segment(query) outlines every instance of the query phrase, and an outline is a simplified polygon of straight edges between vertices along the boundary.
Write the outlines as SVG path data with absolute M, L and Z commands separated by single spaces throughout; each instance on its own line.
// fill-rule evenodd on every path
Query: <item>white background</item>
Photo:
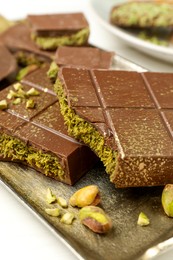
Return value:
M 37 217 L 35 214 L 34 214 L 10 192 L 6 188 L 0 181 L 0 259 L 5 260 L 13 259 L 24 260 L 48 260 L 57 259 L 70 260 L 79 259 L 64 244 L 61 240 L 56 237 Z M 5 16 L 12 19 L 21 18 L 30 13 L 50 13 L 82 11 L 85 12 L 91 27 L 91 31 L 90 42 L 106 50 L 111 50 L 124 57 L 134 62 L 147 68 L 152 71 L 172 72 L 173 65 L 157 60 L 138 51 L 133 49 L 101 27 L 91 11 L 87 0 L 9 0 L 0 0 L 0 13 Z M 171 259 L 171 254 L 173 260 L 173 253 L 156 259 Z

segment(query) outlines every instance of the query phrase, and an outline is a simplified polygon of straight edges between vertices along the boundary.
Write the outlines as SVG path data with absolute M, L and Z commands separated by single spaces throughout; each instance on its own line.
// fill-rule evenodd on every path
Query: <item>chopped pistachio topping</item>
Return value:
M 50 67 L 48 71 L 47 70 L 47 75 L 51 80 L 55 81 L 56 80 L 59 69 L 58 64 L 57 66 L 56 62 L 53 61 L 50 65 Z
M 13 84 L 14 89 L 17 91 L 18 91 L 23 88 L 22 84 L 20 82 L 16 82 L 18 83 Z
M 74 214 L 70 212 L 66 212 L 62 217 L 60 220 L 60 222 L 66 224 L 71 225 L 75 217 L 75 215 Z
M 11 99 L 17 97 L 17 95 L 15 91 L 12 90 L 11 89 L 7 95 L 7 99 Z
M 56 201 L 58 199 L 56 197 L 52 192 L 50 188 L 48 188 L 47 191 L 46 197 L 46 201 L 50 204 Z
M 67 202 L 64 198 L 60 197 L 58 197 L 57 200 L 58 203 L 61 207 L 66 208 L 68 207 L 68 203 Z
M 57 94 L 59 101 L 61 112 L 64 118 L 65 124 L 66 126 L 67 124 L 68 132 L 69 134 L 78 140 L 80 140 L 90 147 L 99 157 L 103 163 L 106 168 L 106 172 L 111 175 L 110 176 L 110 180 L 112 180 L 116 168 L 117 162 L 117 152 L 112 149 L 106 145 L 105 146 L 105 142 L 104 138 L 94 126 L 90 123 L 86 121 L 76 114 L 74 110 L 68 106 L 67 99 L 61 83 L 59 79 L 57 79 L 55 84 L 54 87 L 55 93 Z
M 60 215 L 60 209 L 58 208 L 46 208 L 45 211 L 48 215 L 55 217 L 61 216 Z
M 27 110 L 29 108 L 34 108 L 35 107 L 35 103 L 34 100 L 30 99 L 28 101 L 27 99 L 26 106 Z
M 26 92 L 27 96 L 36 96 L 40 95 L 40 92 L 34 88 L 32 88 Z
M 2 110 L 7 109 L 8 105 L 6 100 L 4 99 L 2 100 L 0 100 L 0 110 Z
M 17 105 L 21 103 L 22 101 L 23 100 L 19 97 L 15 99 L 15 101 L 14 99 L 12 103 L 15 105 Z
M 149 219 L 145 213 L 141 212 L 138 217 L 137 224 L 140 226 L 146 226 L 150 224 L 150 220 Z
M 68 36 L 52 37 L 41 37 L 33 34 L 32 37 L 38 46 L 45 50 L 53 50 L 60 46 L 71 46 L 73 45 L 78 46 L 82 45 L 87 42 L 89 35 L 89 28 L 85 28 L 74 34 Z

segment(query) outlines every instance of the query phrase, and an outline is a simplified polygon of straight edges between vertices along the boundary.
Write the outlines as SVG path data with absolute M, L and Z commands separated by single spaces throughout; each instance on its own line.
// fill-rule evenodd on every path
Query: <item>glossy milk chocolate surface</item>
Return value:
M 64 86 L 67 96 L 69 106 L 74 109 L 77 113 L 86 120 L 95 125 L 97 129 L 105 138 L 105 143 L 113 149 L 118 151 L 118 161 L 114 175 L 113 181 L 117 187 L 163 185 L 166 183 L 173 183 L 173 74 L 169 73 L 157 73 L 147 72 L 143 73 L 122 71 L 94 70 L 93 71 L 81 69 L 67 68 L 61 68 L 60 78 Z

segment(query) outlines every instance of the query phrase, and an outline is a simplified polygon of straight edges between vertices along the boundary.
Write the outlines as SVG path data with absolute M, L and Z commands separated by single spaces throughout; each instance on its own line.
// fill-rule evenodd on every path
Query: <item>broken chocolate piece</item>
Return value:
M 110 52 L 102 50 L 98 48 L 90 47 L 67 47 L 63 46 L 58 48 L 55 54 L 55 62 L 60 66 L 68 65 L 70 66 L 77 67 L 94 68 L 92 69 L 100 68 L 107 69 L 111 67 L 113 58 L 114 56 L 114 52 Z
M 17 64 L 15 59 L 11 53 L 8 50 L 5 46 L 1 45 L 0 46 L 0 81 L 4 80 L 5 79 L 9 78 L 9 80 L 15 77 L 15 75 L 17 72 Z
M 32 33 L 32 37 L 35 42 L 41 49 L 48 50 L 54 50 L 60 46 L 77 46 L 86 45 L 88 40 L 89 34 L 89 25 L 83 13 L 69 13 L 65 14 L 58 14 L 28 15 L 27 20 L 31 29 Z
M 24 22 L 13 26 L 0 35 L 0 41 L 4 43 L 10 51 L 12 51 L 15 55 L 20 65 L 24 66 L 36 63 L 36 64 L 42 62 L 49 61 L 53 58 L 54 52 L 42 51 L 38 48 L 31 38 L 29 27 Z
M 37 95 L 31 91 L 32 87 L 28 84 L 20 83 L 15 84 L 3 89 L 0 93 L 1 98 L 7 100 L 8 105 L 8 109 L 4 110 L 0 110 L 0 156 L 1 160 L 8 161 L 20 162 L 29 166 L 48 176 L 68 184 L 72 185 L 96 163 L 98 159 L 92 151 L 86 146 L 76 141 L 68 135 L 64 123 L 63 118 L 60 112 L 59 104 L 56 96 L 51 93 L 45 92 L 43 88 L 38 87 L 38 80 L 36 85 L 32 84 L 37 91 Z M 35 104 L 34 108 L 26 108 L 26 103 L 31 98 Z M 43 82 L 43 77 L 47 78 L 46 74 L 40 74 L 38 69 L 38 74 L 41 78 L 41 82 Z M 20 97 L 22 101 L 16 104 L 13 101 Z M 29 81 L 29 75 L 32 80 L 32 73 L 28 75 L 27 83 Z M 9 95 L 10 92 L 14 95 Z
M 107 173 L 110 175 L 110 180 L 118 187 L 146 186 L 163 185 L 167 183 L 173 183 L 173 105 L 173 74 L 169 73 L 160 73 L 146 72 L 142 73 L 134 72 L 106 70 L 91 70 L 71 68 L 62 68 L 59 72 L 59 78 L 56 82 L 55 86 L 55 90 L 59 98 L 62 113 L 70 135 L 90 146 L 93 151 L 99 156 L 106 168 Z

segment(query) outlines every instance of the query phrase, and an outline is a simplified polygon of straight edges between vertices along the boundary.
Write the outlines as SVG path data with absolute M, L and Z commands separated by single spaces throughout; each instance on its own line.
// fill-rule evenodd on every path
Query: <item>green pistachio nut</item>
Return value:
M 82 224 L 86 226 L 94 232 L 97 233 L 104 234 L 102 233 L 107 233 L 112 227 L 112 222 L 111 220 L 102 209 L 97 206 L 87 206 L 80 209 L 79 214 L 79 218 Z
M 95 185 L 90 185 L 85 187 L 84 187 L 75 192 L 70 198 L 69 202 L 71 206 L 76 206 L 80 208 L 85 206 L 92 205 L 98 205 L 100 202 L 100 195 L 99 188 Z
M 57 197 L 57 201 L 60 206 L 64 208 L 67 208 L 68 206 L 68 204 L 66 200 L 65 199 L 61 197 Z
M 170 217 L 173 217 L 173 184 L 169 184 L 165 185 L 165 186 L 162 192 L 161 202 L 165 213 Z

